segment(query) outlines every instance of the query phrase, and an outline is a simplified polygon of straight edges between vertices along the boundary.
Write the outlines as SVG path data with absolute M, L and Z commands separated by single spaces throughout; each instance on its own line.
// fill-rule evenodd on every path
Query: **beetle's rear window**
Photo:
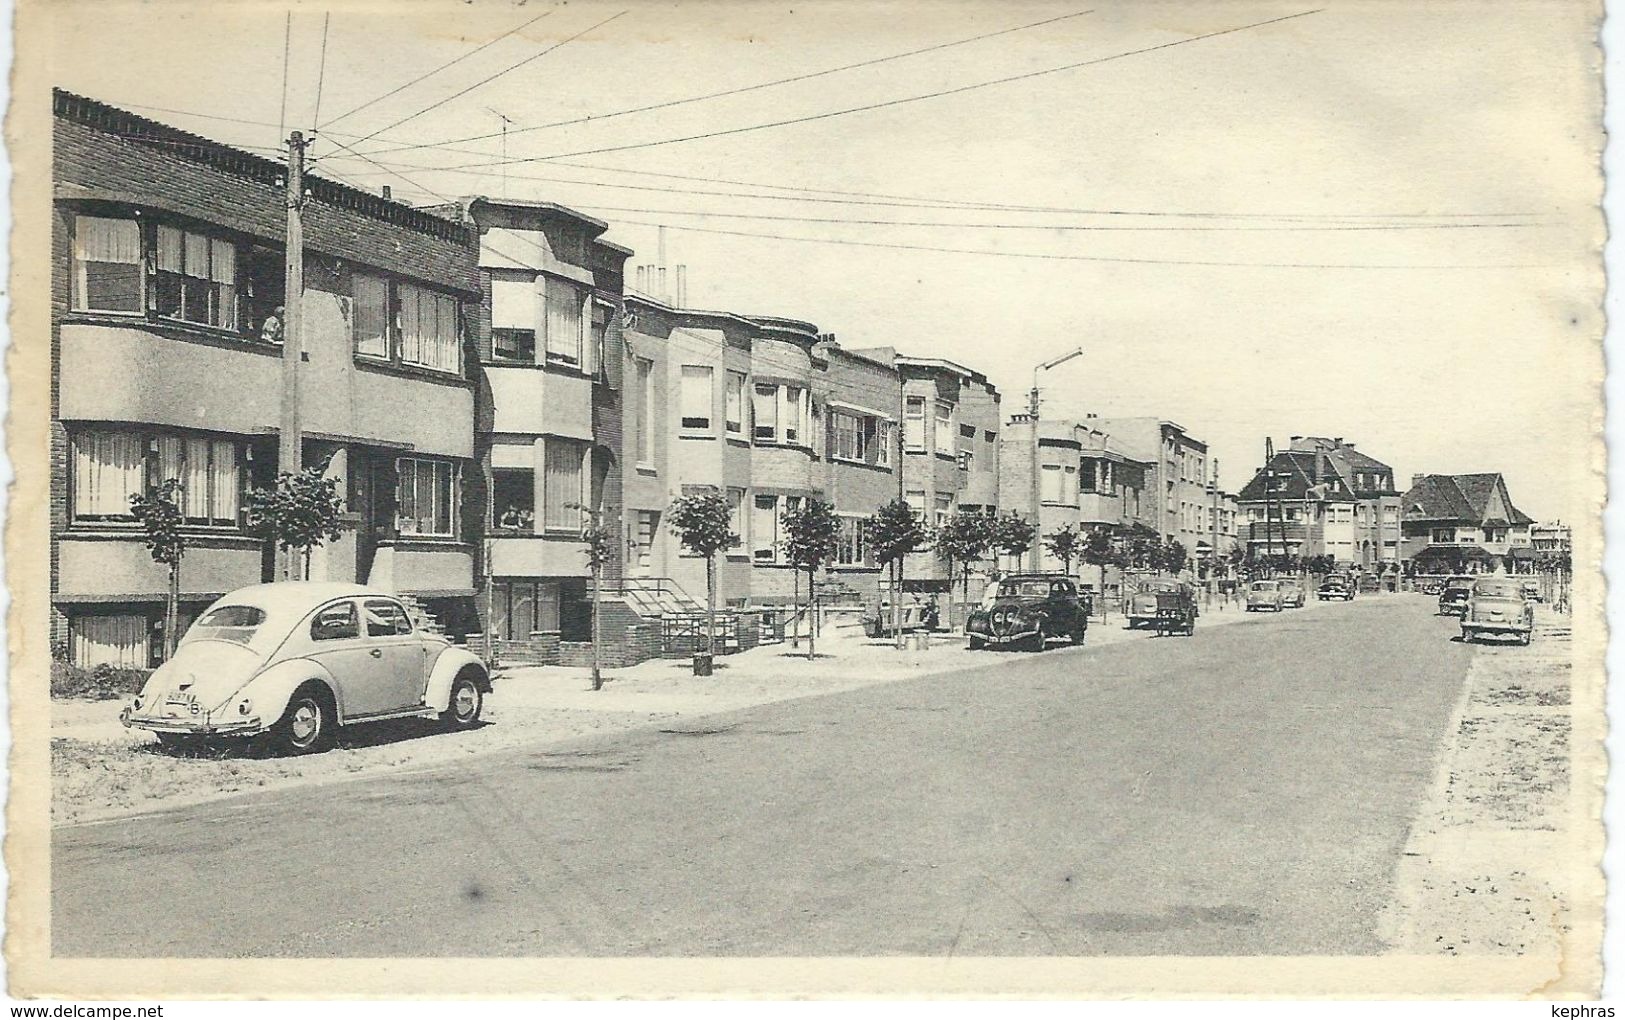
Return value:
M 259 626 L 265 622 L 266 614 L 264 610 L 254 606 L 230 605 L 215 608 L 198 620 L 187 633 L 187 637 L 193 639 L 211 639 L 232 641 L 243 644 L 250 644 Z
M 1520 586 L 1511 582 L 1497 581 L 1480 581 L 1473 587 L 1473 594 L 1480 597 L 1497 598 L 1521 598 L 1522 590 Z

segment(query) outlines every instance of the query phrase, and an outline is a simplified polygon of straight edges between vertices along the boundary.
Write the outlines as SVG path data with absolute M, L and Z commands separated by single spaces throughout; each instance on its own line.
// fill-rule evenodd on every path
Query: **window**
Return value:
M 1041 475 L 1041 498 L 1043 503 L 1061 503 L 1065 501 L 1063 490 L 1064 477 L 1061 466 L 1057 464 L 1043 464 Z
M 905 493 L 905 501 L 919 520 L 922 526 L 929 526 L 931 522 L 928 517 L 928 510 L 925 490 L 910 490 Z
M 977 428 L 973 425 L 963 423 L 960 427 L 960 437 L 975 440 L 977 433 Z
M 846 412 L 834 411 L 831 415 L 834 437 L 833 457 L 841 459 L 866 463 L 868 451 L 865 424 L 866 419 Z
M 936 452 L 944 454 L 952 454 L 954 449 L 953 428 L 952 420 L 953 404 L 945 402 L 938 402 L 936 406 L 935 427 L 934 439 Z
M 1431 541 L 1439 543 L 1448 543 L 1456 541 L 1456 532 L 1454 528 L 1433 528 L 1431 534 Z
M 838 530 L 836 550 L 836 565 L 860 567 L 869 565 L 862 518 L 854 516 L 842 516 L 838 518 Z
M 681 427 L 686 430 L 697 430 L 710 431 L 712 427 L 713 399 L 713 369 L 708 366 L 683 365 L 681 380 Z
M 753 404 L 754 438 L 761 440 L 772 441 L 776 440 L 778 433 L 778 406 L 777 402 L 778 386 L 758 383 L 754 389 Z
M 754 499 L 750 533 L 752 553 L 752 559 L 757 562 L 772 562 L 776 559 L 778 518 L 777 509 L 777 497 L 769 495 L 757 495 Z
M 356 354 L 387 359 L 391 357 L 389 299 L 389 283 L 383 278 L 357 273 L 352 276 L 352 292 L 353 304 L 352 321 Z
M 882 467 L 889 467 L 891 463 L 891 456 L 895 439 L 895 423 L 884 419 L 874 419 L 874 436 L 875 464 Z
M 745 374 L 731 371 L 727 375 L 727 384 L 725 408 L 725 428 L 729 435 L 744 435 L 744 397 L 746 385 Z
M 143 269 L 140 225 L 137 220 L 76 215 L 74 228 L 73 307 L 77 310 L 128 312 L 142 312 Z
M 156 231 L 155 307 L 158 315 L 233 330 L 237 329 L 237 285 L 236 246 L 228 241 L 165 224 L 157 224 Z
M 561 597 L 561 586 L 558 581 L 498 580 L 492 586 L 491 630 L 498 639 L 523 640 L 538 632 L 556 632 L 560 631 L 559 608 Z
M 76 520 L 130 519 L 130 496 L 174 478 L 181 486 L 175 498 L 187 524 L 231 526 L 237 524 L 243 483 L 239 445 L 233 441 L 170 434 L 157 436 L 105 431 L 76 432 L 72 441 L 72 466 L 71 513 Z
M 753 436 L 758 442 L 810 445 L 811 435 L 808 392 L 801 386 L 759 383 L 754 388 L 753 406 L 754 420 Z
M 585 298 L 577 287 L 561 279 L 546 276 L 544 284 L 546 304 L 546 357 L 549 362 L 575 366 L 581 365 L 582 353 L 583 308 Z
M 592 299 L 589 342 L 590 365 L 585 366 L 595 373 L 603 373 L 607 376 L 605 353 L 607 341 L 608 324 L 612 306 L 605 302 Z
M 534 471 L 526 469 L 492 468 L 492 506 L 495 517 L 493 524 L 499 530 L 507 532 L 534 533 Z
M 528 364 L 536 364 L 537 293 L 534 278 L 493 278 L 491 283 L 492 291 L 492 360 Z
M 730 511 L 729 528 L 733 536 L 728 545 L 729 555 L 741 554 L 746 544 L 745 489 L 731 488 L 727 492 Z
M 1090 459 L 1081 460 L 1081 468 L 1079 476 L 1079 490 L 1084 493 L 1097 493 L 1097 470 L 1100 462 Z
M 905 450 L 923 451 L 925 447 L 924 399 L 919 397 L 908 397 L 905 403 L 904 425 L 903 437 Z
M 940 524 L 942 520 L 953 512 L 953 494 L 938 492 L 935 497 L 934 510 L 936 514 L 932 524 Z
M 652 464 L 652 423 L 654 419 L 654 389 L 653 362 L 648 359 L 638 358 L 635 364 L 638 397 L 635 413 L 636 458 L 640 465 Z
M 312 621 L 310 633 L 312 640 L 319 641 L 353 639 L 359 637 L 359 626 L 354 603 L 347 600 L 322 608 Z
M 365 617 L 368 637 L 387 636 L 412 633 L 413 625 L 400 604 L 388 599 L 368 599 L 363 602 L 362 609 Z
M 414 458 L 399 458 L 397 462 L 397 530 L 404 535 L 451 537 L 456 533 L 456 508 L 460 488 L 459 467 L 451 462 Z
M 550 438 L 545 439 L 544 508 L 544 527 L 550 530 L 579 530 L 583 522 L 583 508 L 587 501 L 583 487 L 583 443 L 571 440 Z
M 453 296 L 410 284 L 398 284 L 401 362 L 447 372 L 461 372 L 457 303 Z
M 73 615 L 69 625 L 69 655 L 74 665 L 85 668 L 103 665 L 125 668 L 145 668 L 150 665 L 152 626 L 147 617 L 139 614 Z

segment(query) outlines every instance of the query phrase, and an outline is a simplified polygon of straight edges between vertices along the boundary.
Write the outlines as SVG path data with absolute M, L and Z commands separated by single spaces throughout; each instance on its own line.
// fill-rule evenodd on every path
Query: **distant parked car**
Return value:
M 1077 646 L 1084 642 L 1088 623 L 1088 603 L 1079 594 L 1074 582 L 1063 575 L 1013 574 L 1001 579 L 992 601 L 971 613 L 966 624 L 969 648 L 976 651 L 985 647 L 1042 650 L 1049 639 L 1062 638 Z
M 1451 615 L 1461 617 L 1465 616 L 1473 582 L 1469 580 L 1451 580 L 1439 594 L 1437 615 Z
M 1298 580 L 1289 578 L 1280 580 L 1279 584 L 1282 595 L 1282 603 L 1284 607 L 1297 608 L 1305 607 L 1306 595 L 1304 584 Z
M 401 602 L 388 593 L 356 585 L 319 582 L 281 582 L 238 589 L 212 604 L 184 635 L 170 661 L 158 668 L 119 716 L 125 726 L 150 730 L 167 746 L 207 738 L 262 739 L 283 753 L 303 754 L 331 747 L 339 726 L 411 716 L 438 717 L 452 728 L 475 726 L 492 685 L 479 657 L 415 626 Z
M 1194 600 L 1194 590 L 1184 582 L 1168 579 L 1153 579 L 1141 582 L 1129 601 L 1127 615 L 1129 630 L 1143 627 L 1155 627 L 1158 617 L 1159 595 L 1188 593 Z
M 1262 611 L 1266 609 L 1279 613 L 1283 607 L 1283 595 L 1279 582 L 1271 580 L 1253 581 L 1247 588 L 1245 609 L 1249 612 Z
M 1525 645 L 1530 644 L 1533 628 L 1533 604 L 1525 597 L 1522 584 L 1512 579 L 1491 577 L 1479 579 L 1472 585 L 1462 621 L 1462 638 L 1470 642 L 1483 635 L 1512 636 Z
M 1544 598 L 1539 581 L 1531 579 L 1524 579 L 1520 584 L 1524 597 L 1531 602 L 1543 602 Z
M 1334 575 L 1326 579 L 1320 586 L 1317 592 L 1317 597 L 1322 601 L 1338 600 L 1349 601 L 1355 597 L 1354 587 L 1346 577 Z
M 1357 584 L 1358 586 L 1357 590 L 1362 593 L 1376 593 L 1381 591 L 1381 580 L 1377 574 L 1363 573 L 1359 575 Z

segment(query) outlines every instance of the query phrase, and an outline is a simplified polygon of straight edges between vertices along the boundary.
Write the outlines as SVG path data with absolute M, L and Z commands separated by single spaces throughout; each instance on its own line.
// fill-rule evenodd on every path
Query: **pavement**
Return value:
M 1312 607 L 1275 618 L 1209 614 L 1193 638 L 1131 636 L 1038 655 L 973 658 L 970 668 L 505 750 L 349 782 L 298 786 L 110 821 L 57 826 L 53 834 L 53 952 L 64 957 L 791 955 L 1029 956 L 1046 955 L 1360 954 L 1384 951 L 1378 919 L 1393 897 L 1396 862 L 1429 793 L 1475 649 L 1450 640 L 1457 625 L 1432 616 L 1432 600 L 1396 595 Z M 142 890 L 167 890 L 158 911 Z

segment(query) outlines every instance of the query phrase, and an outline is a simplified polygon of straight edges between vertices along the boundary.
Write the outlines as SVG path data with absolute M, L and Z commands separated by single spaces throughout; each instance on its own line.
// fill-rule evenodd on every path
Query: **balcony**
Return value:
M 572 535 L 525 535 L 506 537 L 494 537 L 489 540 L 492 575 L 502 577 L 589 577 L 585 546 L 578 536 Z
M 1122 519 L 1122 496 L 1097 493 L 1079 493 L 1078 520 L 1086 525 L 1098 524 L 1113 525 L 1120 523 Z
M 1278 543 L 1298 544 L 1305 542 L 1319 542 L 1322 537 L 1322 528 L 1318 525 L 1307 525 L 1302 522 L 1271 522 L 1255 521 L 1248 523 L 1247 532 L 1248 542 L 1260 544 L 1270 541 Z
M 532 366 L 505 366 L 489 365 L 483 370 L 489 385 L 493 410 L 493 432 L 521 435 L 549 435 L 588 440 L 592 439 L 592 382 L 587 376 Z

